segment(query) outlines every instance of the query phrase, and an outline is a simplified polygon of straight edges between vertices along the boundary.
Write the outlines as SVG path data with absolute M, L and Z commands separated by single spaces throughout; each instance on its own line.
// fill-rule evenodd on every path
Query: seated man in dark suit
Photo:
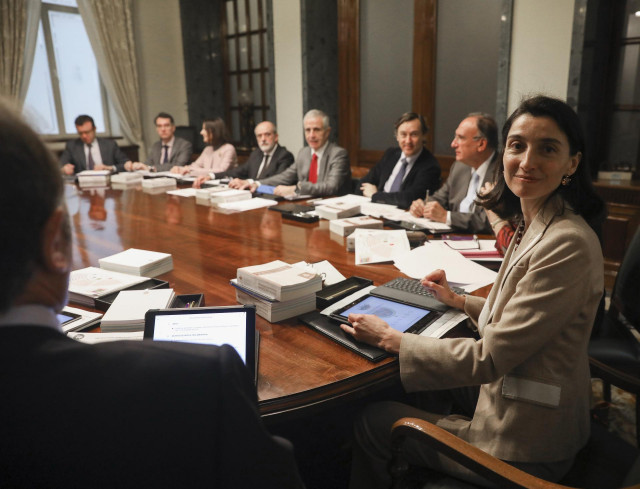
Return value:
M 410 212 L 416 216 L 429 218 L 434 221 L 446 223 L 457 231 L 471 233 L 491 233 L 492 229 L 484 209 L 474 204 L 475 199 L 485 184 L 494 182 L 496 167 L 499 162 L 497 149 L 498 141 L 498 134 L 495 120 L 487 114 L 479 113 L 470 113 L 457 127 L 451 146 L 455 151 L 456 160 L 452 166 L 448 178 L 439 190 L 432 195 L 427 204 L 421 199 L 415 200 L 411 205 Z
M 112 139 L 96 138 L 96 128 L 93 118 L 87 115 L 79 115 L 74 122 L 80 138 L 68 141 L 60 159 L 63 174 L 70 175 L 86 170 L 132 171 L 133 164 Z
M 252 182 L 241 180 L 235 183 L 233 187 L 244 189 L 249 188 L 253 193 L 261 185 L 276 186 L 274 194 L 283 197 L 297 195 L 310 195 L 316 197 L 335 195 L 343 195 L 349 192 L 350 188 L 351 170 L 346 150 L 328 141 L 331 129 L 328 116 L 320 110 L 312 109 L 305 114 L 303 121 L 305 136 L 308 145 L 300 150 L 293 164 L 280 174 Z
M 0 227 L 12 236 L 0 242 L 0 268 L 3 272 L 0 298 L 0 487 L 23 488 L 83 487 L 102 488 L 188 488 L 193 487 L 302 488 L 289 447 L 269 435 L 260 419 L 252 376 L 233 348 L 179 343 L 151 342 L 116 342 L 93 345 L 79 343 L 63 334 L 56 313 L 65 305 L 72 258 L 72 242 L 69 217 L 64 200 L 64 187 L 58 165 L 36 134 L 7 109 L 0 107 L 0 164 L 15 177 L 0 182 L 0 206 L 14 209 L 0 216 Z
M 151 147 L 145 163 L 137 162 L 133 163 L 133 170 L 141 170 L 170 171 L 173 166 L 183 166 L 190 163 L 193 151 L 191 143 L 184 139 L 174 135 L 176 129 L 173 116 L 164 112 L 160 112 L 156 117 L 154 121 L 160 140 L 155 142 Z
M 367 197 L 371 197 L 372 201 L 395 205 L 402 208 L 408 208 L 413 200 L 424 197 L 427 191 L 434 193 L 440 186 L 440 167 L 438 162 L 435 158 L 424 146 L 425 139 L 428 129 L 423 117 L 416 113 L 410 112 L 402 115 L 395 124 L 395 134 L 399 147 L 390 148 L 386 150 L 382 158 L 360 181 L 360 192 Z
M 276 126 L 271 121 L 263 121 L 257 125 L 254 131 L 259 149 L 253 151 L 246 162 L 241 165 L 224 172 L 211 173 L 197 178 L 193 186 L 198 189 L 203 182 L 210 179 L 229 178 L 234 179 L 228 184 L 232 189 L 240 186 L 242 180 L 252 181 L 261 178 L 266 178 L 281 173 L 290 166 L 294 160 L 293 156 L 285 147 L 278 144 L 278 135 Z

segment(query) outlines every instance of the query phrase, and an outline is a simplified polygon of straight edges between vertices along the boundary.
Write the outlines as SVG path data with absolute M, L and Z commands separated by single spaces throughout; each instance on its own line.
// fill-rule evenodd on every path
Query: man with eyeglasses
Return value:
M 160 112 L 156 117 L 154 121 L 160 140 L 156 141 L 151 147 L 149 151 L 148 157 L 145 163 L 137 162 L 133 163 L 133 170 L 145 170 L 168 171 L 175 166 L 184 166 L 190 162 L 193 153 L 192 144 L 188 141 L 174 135 L 176 128 L 173 116 L 165 112 Z
M 498 144 L 497 124 L 493 118 L 483 113 L 471 113 L 461 122 L 456 130 L 451 146 L 455 151 L 456 159 L 443 186 L 429 198 L 428 202 L 418 199 L 411 204 L 410 211 L 413 215 L 430 219 L 434 221 L 445 223 L 457 231 L 472 233 L 491 233 L 491 226 L 483 208 L 475 205 L 474 201 L 486 182 L 492 183 L 498 158 L 496 149 Z
M 122 171 L 131 169 L 132 163 L 112 139 L 96 137 L 96 128 L 93 118 L 87 115 L 80 115 L 74 121 L 79 138 L 68 141 L 60 159 L 60 163 L 63 174 L 70 175 L 86 170 L 95 170 Z

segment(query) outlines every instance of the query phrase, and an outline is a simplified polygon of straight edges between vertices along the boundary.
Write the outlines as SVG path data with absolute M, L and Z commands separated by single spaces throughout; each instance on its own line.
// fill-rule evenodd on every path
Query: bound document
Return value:
M 135 275 L 149 277 L 153 277 L 170 271 L 174 268 L 171 254 L 131 248 L 124 251 L 99 260 L 100 267 L 105 270 L 108 270 Z
M 241 268 L 237 269 L 237 279 L 240 286 L 255 290 L 268 297 L 280 301 L 287 301 L 308 295 L 321 290 L 322 286 L 321 276 L 301 268 L 293 266 L 282 261 L 277 260 L 265 264 Z
M 101 332 L 109 332 L 144 331 L 145 313 L 151 309 L 164 309 L 169 308 L 175 296 L 173 289 L 157 289 L 153 290 L 143 290 L 121 291 L 103 317 L 101 324 Z

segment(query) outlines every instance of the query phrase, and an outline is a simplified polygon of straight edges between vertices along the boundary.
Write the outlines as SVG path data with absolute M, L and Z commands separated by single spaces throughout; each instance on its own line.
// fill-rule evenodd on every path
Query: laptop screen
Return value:
M 257 352 L 255 322 L 255 308 L 248 306 L 232 306 L 230 307 L 214 307 L 156 310 L 148 311 L 145 317 L 145 328 L 144 337 L 159 341 L 169 341 L 217 345 L 227 344 L 233 347 L 251 370 L 255 370 L 257 363 Z

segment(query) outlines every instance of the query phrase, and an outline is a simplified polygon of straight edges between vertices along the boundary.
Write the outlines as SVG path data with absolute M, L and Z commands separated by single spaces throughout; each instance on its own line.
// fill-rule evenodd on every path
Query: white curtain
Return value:
M 140 155 L 146 154 L 142 137 L 141 113 L 139 96 L 140 92 L 133 31 L 131 0 L 77 0 L 78 7 L 96 58 L 100 75 L 117 113 L 123 135 L 131 142 L 140 145 Z
M 25 100 L 32 70 L 40 15 L 41 0 L 3 0 L 0 4 L 0 62 L 0 93 L 14 102 L 21 108 Z

